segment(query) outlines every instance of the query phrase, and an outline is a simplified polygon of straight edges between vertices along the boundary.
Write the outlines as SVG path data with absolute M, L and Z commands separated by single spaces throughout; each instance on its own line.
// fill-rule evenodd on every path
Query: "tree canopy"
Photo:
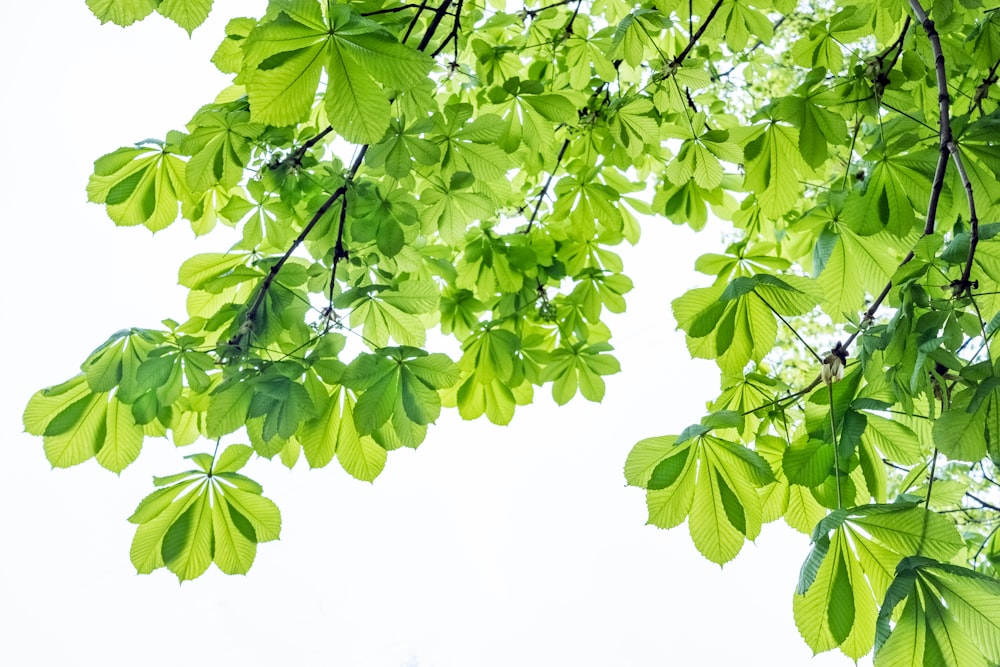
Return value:
M 721 388 L 701 420 L 666 414 L 668 434 L 637 442 L 624 465 L 625 480 L 646 492 L 649 523 L 665 529 L 687 523 L 695 547 L 709 561 L 726 564 L 769 522 L 780 520 L 812 537 L 792 604 L 799 632 L 814 652 L 838 649 L 855 660 L 873 651 L 877 665 L 990 665 L 1000 663 L 1000 482 L 1000 361 L 993 359 L 1000 322 L 1000 116 L 994 88 L 1000 66 L 1000 7 L 985 1 L 698 0 L 642 3 L 572 0 L 527 5 L 461 0 L 427 2 L 272 0 L 262 18 L 234 17 L 212 61 L 233 83 L 197 110 L 183 128 L 98 157 L 86 193 L 116 224 L 161 230 L 183 217 L 200 236 L 227 225 L 238 241 L 189 258 L 179 269 L 179 282 L 190 290 L 184 319 L 115 332 L 82 363 L 79 374 L 30 398 L 23 420 L 54 467 L 70 467 L 91 459 L 117 473 L 137 459 L 146 436 L 200 449 L 184 472 L 166 471 L 135 509 L 131 560 L 141 574 L 165 567 L 182 580 L 198 578 L 212 563 L 230 575 L 249 571 L 259 544 L 280 536 L 280 510 L 241 469 L 254 456 L 317 468 L 336 462 L 357 480 L 374 481 L 395 449 L 420 446 L 443 409 L 505 425 L 542 390 L 558 402 L 602 400 L 606 376 L 619 372 L 605 315 L 623 312 L 632 283 L 614 246 L 640 242 L 640 220 L 653 214 L 700 231 L 712 217 L 728 224 L 727 247 L 691 260 L 711 285 L 690 290 L 671 304 L 692 356 L 717 362 Z M 208 17 L 212 0 L 87 0 L 98 20 L 127 26 L 157 11 L 190 33 Z

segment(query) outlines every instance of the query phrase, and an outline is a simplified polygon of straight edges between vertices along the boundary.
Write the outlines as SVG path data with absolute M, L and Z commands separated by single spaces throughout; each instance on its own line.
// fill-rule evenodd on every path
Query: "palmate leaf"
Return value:
M 779 114 L 799 129 L 799 151 L 804 160 L 814 169 L 820 167 L 828 159 L 828 143 L 839 145 L 847 143 L 848 135 L 845 120 L 841 115 L 818 105 L 810 98 L 795 96 L 788 96 L 779 101 Z
M 650 523 L 662 528 L 674 527 L 688 517 L 690 532 L 695 545 L 704 556 L 715 563 L 723 564 L 736 556 L 741 549 L 745 538 L 754 539 L 759 533 L 762 522 L 762 507 L 758 490 L 774 481 L 770 467 L 759 454 L 740 445 L 707 435 L 700 435 L 693 438 L 686 438 L 680 444 L 671 436 L 644 440 L 637 444 L 626 465 L 626 478 L 629 483 L 646 487 Z
M 89 201 L 106 204 L 109 217 L 120 226 L 144 225 L 154 232 L 164 229 L 177 219 L 180 203 L 190 201 L 191 196 L 186 185 L 185 174 L 186 163 L 168 151 L 155 148 L 132 148 L 124 147 L 95 160 L 94 171 L 87 185 L 87 193 Z
M 244 169 L 250 157 L 252 140 L 258 137 L 264 129 L 262 125 L 249 122 L 250 112 L 241 109 L 230 111 L 218 109 L 198 113 L 192 123 L 193 127 L 190 134 L 181 142 L 180 150 L 191 157 L 187 164 L 185 173 L 188 186 L 194 192 L 203 192 L 216 185 L 220 185 L 227 189 L 236 185 L 242 178 Z
M 581 344 L 569 348 L 560 347 L 549 355 L 548 362 L 541 376 L 540 380 L 553 382 L 552 395 L 557 404 L 564 405 L 579 391 L 587 400 L 598 402 L 604 397 L 605 385 L 601 376 L 614 374 L 621 371 L 619 361 L 609 354 L 603 354 L 612 348 L 605 343 L 586 346 Z
M 401 87 L 418 83 L 430 69 L 431 61 L 427 56 L 400 44 L 377 23 L 363 18 L 346 5 L 326 5 L 329 15 L 324 17 L 320 4 L 311 0 L 292 0 L 279 4 L 275 18 L 252 31 L 245 40 L 244 55 L 252 120 L 273 125 L 288 125 L 304 120 L 312 107 L 322 72 L 326 71 L 328 79 L 324 109 L 333 128 L 348 141 L 369 144 L 377 143 L 388 129 L 390 118 L 388 97 L 382 86 Z
M 901 664 L 934 664 L 949 667 L 996 664 L 1000 658 L 1000 583 L 975 571 L 923 557 L 912 557 L 902 561 L 878 619 L 878 632 L 875 647 L 875 664 L 879 666 Z M 895 620 L 895 626 L 890 629 L 896 607 L 905 599 L 903 611 Z
M 371 147 L 365 156 L 366 164 L 376 167 L 383 167 L 388 175 L 398 179 L 405 177 L 410 172 L 414 162 L 420 165 L 427 166 L 435 165 L 440 159 L 440 151 L 439 146 L 419 136 L 434 125 L 426 119 L 412 124 L 404 128 L 403 121 L 393 119 L 390 123 L 390 131 L 383 141 Z
M 771 349 L 777 336 L 777 323 L 775 311 L 783 315 L 801 314 L 809 311 L 816 303 L 815 289 L 806 279 L 790 277 L 788 281 L 764 274 L 751 277 L 740 276 L 727 286 L 722 283 L 706 288 L 694 288 L 671 303 L 679 327 L 687 332 L 689 350 L 696 357 L 715 359 L 723 371 L 732 375 L 741 374 L 748 361 L 760 361 Z
M 895 566 L 911 554 L 920 552 L 944 559 L 951 559 L 964 548 L 963 540 L 953 524 L 940 515 L 928 511 L 922 507 L 897 503 L 892 505 L 872 505 L 836 511 L 818 524 L 813 536 L 814 549 L 803 566 L 793 606 L 797 626 L 806 642 L 817 652 L 839 647 L 848 656 L 858 658 L 870 651 L 876 640 L 875 623 L 878 612 L 877 602 L 885 595 Z
M 445 355 L 439 353 L 430 355 L 416 347 L 381 348 L 377 354 L 362 354 L 347 367 L 341 380 L 345 386 L 357 391 L 358 399 L 353 411 L 354 422 L 360 435 L 373 435 L 384 447 L 396 444 L 415 447 L 423 440 L 426 426 L 436 420 L 441 410 L 440 390 L 453 386 L 459 379 L 459 368 Z
M 138 525 L 131 549 L 131 559 L 139 573 L 148 573 L 165 566 L 182 581 L 198 578 L 213 561 L 227 574 L 245 574 L 255 559 L 257 543 L 277 539 L 280 532 L 280 514 L 273 502 L 262 496 L 260 486 L 236 472 L 246 463 L 252 450 L 244 445 L 232 445 L 216 457 L 205 454 L 191 456 L 202 469 L 190 471 L 157 481 L 160 488 L 142 500 L 129 520 Z
M 439 179 L 429 178 L 430 187 L 421 193 L 421 204 L 426 207 L 423 220 L 435 223 L 442 240 L 452 246 L 460 246 L 465 239 L 468 226 L 471 222 L 485 220 L 493 216 L 495 208 L 489 198 L 483 194 L 476 192 L 459 182 L 457 178 L 466 172 L 457 172 L 450 180 L 450 185 Z

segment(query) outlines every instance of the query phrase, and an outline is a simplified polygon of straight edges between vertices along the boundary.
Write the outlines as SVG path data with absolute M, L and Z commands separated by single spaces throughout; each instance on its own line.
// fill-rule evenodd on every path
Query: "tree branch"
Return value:
M 910 5 L 928 36 L 935 58 L 935 69 L 939 100 L 939 156 L 932 184 L 926 221 L 922 237 L 934 233 L 938 206 L 944 183 L 949 155 L 953 159 L 965 186 L 970 208 L 970 218 L 971 234 L 969 254 L 961 279 L 952 284 L 957 296 L 968 291 L 971 286 L 969 279 L 976 246 L 978 242 L 978 219 L 976 215 L 972 186 L 969 180 L 952 134 L 950 119 L 950 99 L 948 93 L 945 62 L 939 36 L 934 25 L 918 0 L 910 0 Z M 871 321 L 893 287 L 890 280 L 863 315 L 862 321 Z M 861 332 L 860 328 L 848 337 L 844 347 L 849 347 Z M 899 266 L 907 264 L 915 257 L 912 249 L 903 259 Z
M 253 323 L 270 287 L 278 273 L 294 252 L 303 242 L 319 221 L 335 203 L 345 195 L 348 187 L 346 183 L 333 192 L 317 210 L 287 250 L 271 268 L 261 283 L 253 300 L 243 315 L 238 335 L 251 333 L 253 329 Z
M 795 336 L 806 348 L 821 365 L 823 363 L 823 359 L 802 337 L 797 331 L 783 316 L 779 314 L 773 306 L 757 292 L 753 290 L 753 292 L 768 308 Z
M 456 44 L 456 54 L 457 52 L 457 45 L 458 33 L 461 28 L 461 22 L 460 18 L 463 4 L 463 0 L 458 0 L 455 11 L 455 17 L 452 28 L 439 45 L 431 54 L 432 57 L 439 55 L 450 41 L 455 40 Z M 433 23 L 431 27 L 437 27 Z
M 961 277 L 958 282 L 952 284 L 956 296 L 960 296 L 968 292 L 971 286 L 970 277 L 977 244 L 979 239 L 979 223 L 976 211 L 973 187 L 967 173 L 957 144 L 953 136 L 950 120 L 950 101 L 947 83 L 947 75 L 944 56 L 939 35 L 933 22 L 928 16 L 919 0 L 910 0 L 910 5 L 925 31 L 931 46 L 935 62 L 935 70 L 939 101 L 940 147 L 942 154 L 950 154 L 960 176 L 965 190 L 970 212 L 970 243 L 968 257 Z
M 336 268 L 340 261 L 348 256 L 343 240 L 343 235 L 346 224 L 346 192 L 361 166 L 370 145 L 365 144 L 361 146 L 345 178 L 345 183 L 339 187 L 323 202 L 285 252 L 271 268 L 261 283 L 253 299 L 242 316 L 242 320 L 234 340 L 252 333 L 256 317 L 265 300 L 266 295 L 280 270 L 304 241 L 322 218 L 338 200 L 342 200 L 340 215 L 332 265 L 330 294 L 332 294 Z M 435 10 L 435 14 L 416 49 L 424 52 L 453 0 L 444 0 L 440 6 Z M 334 129 L 328 127 L 297 150 L 295 154 L 299 156 L 317 143 Z M 419 7 L 402 41 L 404 42 L 414 27 L 421 12 L 426 6 L 426 0 Z
M 684 48 L 671 62 L 669 66 L 674 67 L 679 66 L 689 54 L 714 18 L 725 0 L 717 0 L 716 2 L 696 32 L 690 36 L 689 42 Z
M 529 233 L 538 216 L 542 202 L 550 187 L 555 175 L 570 144 L 570 138 L 564 139 L 564 141 L 556 160 L 554 167 L 550 172 L 547 180 L 542 189 L 537 196 L 536 204 L 531 216 L 525 229 L 524 234 Z
M 418 7 L 416 12 L 410 22 L 404 35 L 400 41 L 405 44 L 410 36 L 418 21 L 421 14 L 427 7 L 428 0 L 423 0 Z
M 453 0 L 443 0 L 442 4 L 435 10 L 435 13 L 416 50 L 422 51 L 425 50 L 441 22 L 444 18 Z M 458 19 L 456 16 L 456 23 Z

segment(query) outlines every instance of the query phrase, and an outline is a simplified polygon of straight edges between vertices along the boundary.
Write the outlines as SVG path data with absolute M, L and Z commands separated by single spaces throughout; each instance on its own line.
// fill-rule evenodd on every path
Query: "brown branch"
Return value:
M 933 21 L 928 17 L 919 0 L 910 0 L 910 4 L 928 37 L 934 55 L 936 79 L 938 91 L 940 116 L 940 150 L 944 153 L 949 153 L 957 169 L 965 189 L 970 212 L 970 246 L 965 268 L 958 283 L 953 285 L 956 297 L 969 291 L 972 266 L 979 238 L 978 219 L 976 211 L 973 187 L 967 173 L 957 144 L 953 136 L 950 120 L 950 101 L 947 83 L 947 75 L 944 56 L 939 35 Z
M 670 67 L 675 67 L 680 65 L 689 54 L 714 18 L 724 2 L 724 0 L 717 0 L 705 19 L 694 34 L 692 34 L 687 45 L 684 48 L 670 63 Z
M 454 20 L 452 28 L 439 45 L 431 54 L 432 57 L 439 55 L 450 41 L 454 40 L 456 45 L 456 55 L 457 49 L 458 33 L 461 28 L 461 23 L 460 18 L 463 4 L 463 0 L 458 0 L 454 15 Z M 436 25 L 431 26 L 436 28 Z
M 339 216 L 337 234 L 333 252 L 332 263 L 328 296 L 329 303 L 328 310 L 332 315 L 333 309 L 334 290 L 336 283 L 336 273 L 340 260 L 349 257 L 343 242 L 343 237 L 346 224 L 347 200 L 346 192 L 341 205 Z
M 532 18 L 538 14 L 547 10 L 570 4 L 575 1 L 579 2 L 580 0 L 560 0 L 560 1 L 534 9 L 529 9 L 526 7 L 522 10 L 526 16 Z
M 970 105 L 970 116 L 973 109 L 978 109 L 982 116 L 986 116 L 982 104 L 983 100 L 987 99 L 989 94 L 989 89 L 998 81 L 997 70 L 1000 66 L 1000 59 L 993 64 L 987 75 L 977 87 L 975 93 L 972 103 Z
M 251 333 L 259 309 L 262 305 L 270 287 L 280 270 L 320 220 L 334 204 L 346 194 L 347 185 L 346 183 L 333 192 L 316 211 L 300 233 L 293 241 L 288 249 L 271 268 L 261 283 L 255 296 L 242 318 L 240 333 Z
M 443 0 L 442 4 L 435 10 L 435 13 L 417 48 L 420 51 L 424 51 L 429 44 L 435 32 L 447 13 L 447 11 L 451 4 L 452 0 Z
M 997 531 L 1000 530 L 1000 525 L 997 525 L 992 529 L 983 541 L 979 548 L 976 552 L 974 556 L 970 559 L 973 564 L 976 561 L 982 553 L 986 546 Z
M 582 5 L 582 0 L 577 0 L 577 4 L 572 13 L 565 26 L 563 30 L 563 35 L 568 36 L 572 34 L 572 28 L 576 18 L 578 15 Z
M 423 0 L 418 7 L 416 12 L 411 20 L 403 37 L 400 41 L 405 44 L 416 25 L 423 11 L 427 8 L 428 0 Z
M 957 296 L 969 291 L 971 285 L 969 278 L 978 238 L 978 221 L 972 187 L 953 136 L 950 121 L 950 103 L 944 57 L 939 36 L 934 25 L 918 0 L 910 0 L 910 5 L 928 37 L 935 57 L 935 68 L 939 102 L 939 156 L 932 185 L 925 226 L 921 238 L 934 233 L 938 205 L 943 187 L 949 155 L 954 162 L 965 187 L 970 208 L 970 219 L 971 233 L 969 255 L 961 278 L 952 284 Z M 863 315 L 862 322 L 871 321 L 893 287 L 890 280 Z M 848 337 L 844 347 L 849 347 L 861 332 L 861 327 Z M 900 266 L 907 264 L 915 257 L 912 249 L 903 259 Z
M 322 218 L 337 201 L 341 200 L 340 218 L 334 252 L 331 280 L 331 294 L 334 276 L 338 263 L 349 255 L 343 243 L 343 234 L 346 223 L 346 192 L 361 166 L 370 145 L 361 145 L 353 162 L 345 177 L 345 183 L 336 189 L 315 212 L 285 252 L 270 269 L 262 281 L 253 300 L 244 312 L 237 336 L 251 333 L 259 310 L 263 304 L 267 293 L 281 269 L 308 236 Z M 444 0 L 436 10 L 433 18 L 416 50 L 424 52 L 453 0 Z M 331 126 L 302 146 L 297 153 L 306 151 L 333 130 Z M 402 41 L 404 42 L 414 27 L 421 12 L 427 6 L 425 1 L 419 7 Z
M 305 154 L 307 152 L 329 134 L 333 131 L 333 126 L 327 126 L 326 128 L 310 139 L 292 153 L 286 160 L 293 165 L 297 165 Z
M 982 506 L 979 508 L 972 508 L 975 509 L 987 509 L 995 511 L 1000 513 L 1000 506 L 995 505 L 988 502 L 980 498 L 971 492 L 967 492 L 963 495 L 970 498 L 980 504 Z

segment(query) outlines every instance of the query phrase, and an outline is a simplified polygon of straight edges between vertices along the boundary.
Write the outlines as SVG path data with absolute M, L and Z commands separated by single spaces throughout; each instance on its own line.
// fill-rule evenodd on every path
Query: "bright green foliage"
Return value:
M 198 576 L 213 560 L 224 572 L 246 572 L 259 542 L 278 537 L 278 511 L 238 469 L 252 456 L 321 468 L 335 459 L 355 479 L 374 481 L 394 448 L 419 446 L 444 408 L 504 425 L 545 386 L 557 403 L 605 396 L 604 377 L 618 372 L 606 314 L 624 312 L 632 283 L 614 246 L 640 240 L 639 213 L 702 229 L 712 216 L 728 224 L 728 248 L 691 260 L 710 280 L 674 299 L 673 312 L 691 355 L 718 363 L 722 389 L 705 417 L 679 434 L 647 438 L 636 444 L 624 467 L 628 483 L 646 490 L 649 522 L 664 529 L 687 522 L 695 547 L 713 562 L 726 563 L 771 520 L 814 536 L 793 602 L 796 624 L 813 651 L 837 648 L 854 659 L 874 650 L 878 665 L 982 665 L 999 663 L 1000 449 L 1000 109 L 995 101 L 1000 59 L 1000 11 L 982 0 L 839 0 L 698 0 L 676 3 L 569 0 L 520 6 L 481 0 L 389 1 L 272 0 L 262 18 L 233 18 L 212 61 L 234 84 L 195 111 L 183 129 L 98 158 L 86 192 L 117 224 L 162 229 L 182 216 L 200 236 L 221 224 L 234 229 L 236 244 L 197 255 L 180 266 L 179 282 L 190 290 L 184 321 L 118 332 L 84 361 L 79 376 L 32 396 L 23 419 L 55 467 L 94 459 L 117 474 L 137 457 L 144 437 L 169 436 L 177 446 L 236 440 L 217 456 L 190 455 L 199 469 L 163 479 L 137 510 L 133 562 L 141 573 L 164 565 L 182 579 Z M 98 19 L 128 25 L 156 11 L 192 31 L 211 10 L 210 0 L 87 0 Z
M 949 667 L 960 667 L 997 664 L 1000 660 L 1000 585 L 997 580 L 966 569 L 924 557 L 909 557 L 900 562 L 878 618 L 875 646 L 877 661 L 892 665 L 943 665 Z M 899 612 L 891 633 L 889 629 L 894 612 Z M 902 612 L 897 608 L 903 603 Z
M 281 522 L 279 510 L 272 501 L 262 496 L 261 486 L 238 472 L 252 456 L 253 450 L 245 445 L 230 445 L 219 455 L 196 454 L 185 457 L 196 463 L 196 469 L 153 480 L 158 489 L 142 500 L 128 521 L 138 525 L 130 553 L 132 562 L 140 574 L 165 566 L 182 581 L 199 577 L 213 561 L 226 574 L 245 574 L 253 563 L 257 543 L 278 539 Z

